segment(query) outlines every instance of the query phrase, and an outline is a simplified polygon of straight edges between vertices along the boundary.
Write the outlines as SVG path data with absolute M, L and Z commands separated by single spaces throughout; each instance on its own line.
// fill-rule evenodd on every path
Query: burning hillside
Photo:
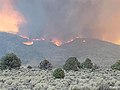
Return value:
M 51 42 L 57 46 L 61 46 L 63 44 L 71 43 L 72 42 L 76 40 L 76 39 L 80 39 L 80 37 L 76 37 L 65 42 L 60 41 L 62 40 L 57 39 L 53 39 L 50 41 L 44 38 L 30 38 L 26 36 L 20 35 L 18 36 L 22 37 L 20 38 L 27 39 L 27 42 L 23 42 L 23 44 L 28 45 L 33 45 L 35 43 L 33 42 L 40 41 L 47 41 Z M 84 43 L 87 41 L 83 40 L 83 44 Z
M 23 44 L 28 43 L 30 44 L 28 45 L 32 45 L 35 44 L 31 42 L 33 42 L 46 40 L 50 42 L 53 42 L 55 45 L 60 46 L 65 43 L 69 43 L 73 41 L 77 38 L 82 37 L 89 38 L 93 38 L 107 41 L 119 44 L 120 42 L 119 28 L 120 28 L 119 24 L 120 20 L 120 10 L 119 12 L 120 6 L 120 1 L 118 0 L 74 0 L 76 1 L 70 0 L 63 1 L 55 0 L 50 0 L 52 1 L 46 0 L 37 0 L 33 1 L 25 0 L 0 0 L 0 32 L 5 32 L 20 35 L 21 38 L 27 39 L 27 42 L 23 42 Z

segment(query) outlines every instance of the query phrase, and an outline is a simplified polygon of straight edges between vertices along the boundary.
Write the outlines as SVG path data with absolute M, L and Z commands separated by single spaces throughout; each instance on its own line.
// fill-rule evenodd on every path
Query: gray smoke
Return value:
M 45 1 L 46 0 L 42 1 L 45 12 L 46 10 L 46 15 L 47 13 L 49 19 L 47 23 L 48 27 L 47 25 L 45 29 L 46 33 L 46 37 L 48 37 L 53 38 L 51 37 L 60 38 L 62 40 L 66 40 L 77 36 L 90 37 L 92 37 L 93 32 L 92 34 L 91 32 L 92 30 L 91 26 L 93 26 L 95 22 L 98 15 L 97 16 L 97 11 L 96 6 L 97 8 L 97 3 L 95 3 L 89 0 L 73 0 L 75 1 L 71 0 L 53 0 L 51 1 L 47 0 Z M 51 33 L 48 33 L 46 32 L 50 32 Z
M 28 22 L 26 26 L 21 27 L 21 32 L 19 33 L 26 33 L 28 36 L 33 37 L 39 38 L 42 37 L 49 39 L 50 39 L 54 38 L 59 39 L 62 41 L 66 41 L 77 36 L 91 38 L 95 38 L 107 40 L 115 42 L 117 42 L 120 37 L 117 33 L 120 32 L 120 30 L 117 28 L 120 28 L 118 23 L 120 22 L 120 0 L 21 0 L 15 0 L 15 4 L 17 9 L 19 9 L 26 18 Z M 113 35 L 113 33 L 115 30 L 115 35 Z M 115 15 L 116 17 L 116 18 L 114 17 Z

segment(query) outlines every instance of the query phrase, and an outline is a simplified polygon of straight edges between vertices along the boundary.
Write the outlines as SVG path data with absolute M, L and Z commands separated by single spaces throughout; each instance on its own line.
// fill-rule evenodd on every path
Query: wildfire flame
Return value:
M 44 38 L 30 38 L 26 36 L 22 35 L 19 35 L 21 38 L 29 40 L 27 42 L 23 42 L 24 45 L 33 45 L 35 43 L 33 42 L 40 41 L 50 41 Z M 70 43 L 74 41 L 76 41 L 74 40 L 81 38 L 78 36 L 65 42 L 60 41 L 62 40 L 57 39 L 53 39 L 49 42 L 51 42 L 57 46 L 61 46 L 63 44 Z M 81 41 L 84 43 L 87 41 L 85 40 Z
M 83 43 L 87 42 L 85 41 L 87 40 L 83 40 Z
M 44 41 L 46 39 L 44 38 L 34 38 L 31 40 L 36 41 Z
M 28 39 L 29 41 L 30 38 L 26 36 L 22 35 L 19 35 L 20 37 L 24 39 Z
M 0 6 L 1 4 L 0 11 L 0 32 L 4 32 L 16 34 L 19 32 L 19 28 L 22 23 L 25 23 L 25 20 L 23 16 L 15 9 L 14 8 L 12 4 L 12 0 L 0 0 Z
M 75 40 L 81 38 L 78 36 L 74 38 L 70 40 L 69 40 L 66 42 L 64 43 L 70 43 L 74 41 Z
M 33 45 L 33 41 L 29 41 L 27 42 L 23 42 L 23 44 L 28 46 Z
M 50 42 L 52 42 L 57 46 L 61 46 L 62 44 L 62 42 L 60 40 L 54 39 Z
M 98 23 L 98 25 L 94 27 L 97 28 L 94 30 L 101 30 L 100 33 L 104 39 L 102 40 L 110 41 L 117 44 L 120 44 L 120 37 L 119 33 L 120 29 L 119 25 L 120 21 L 120 13 L 118 9 L 119 7 L 120 1 L 118 0 L 104 0 L 104 4 L 102 6 L 101 4 L 101 9 L 99 10 L 101 10 L 99 18 L 97 19 Z M 13 4 L 12 5 L 13 0 L 0 0 L 0 32 L 5 32 L 15 34 L 17 34 L 19 31 L 20 26 L 24 23 L 26 23 L 26 21 L 24 17 L 20 12 L 16 10 Z M 37 39 L 34 38 L 32 39 L 26 36 L 20 35 L 20 37 L 21 37 L 28 40 L 30 42 L 23 42 L 23 44 L 30 45 L 34 44 L 33 43 L 33 41 L 42 41 L 47 40 L 43 38 Z M 52 41 L 55 45 L 59 46 L 63 44 L 60 40 L 56 39 L 53 39 Z M 79 36 L 77 37 L 72 39 L 65 42 L 63 43 L 69 43 L 74 41 L 75 39 L 80 38 Z M 83 40 L 84 43 L 87 41 Z M 114 3 L 114 4 L 111 3 L 115 2 Z M 112 7 L 110 6 L 113 5 Z M 114 35 L 112 34 L 115 33 Z

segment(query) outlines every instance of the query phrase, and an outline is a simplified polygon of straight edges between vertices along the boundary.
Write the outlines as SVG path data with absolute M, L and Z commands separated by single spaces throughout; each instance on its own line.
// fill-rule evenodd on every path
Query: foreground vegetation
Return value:
M 18 70 L 14 69 L 10 70 L 6 70 L 0 71 L 0 90 L 120 90 L 120 71 L 109 69 L 108 68 L 104 69 L 98 69 L 94 71 L 91 71 L 91 69 L 81 69 L 77 71 L 72 71 L 74 70 L 67 72 L 69 71 L 64 71 L 64 74 L 59 73 L 63 70 L 59 69 L 58 68 L 56 72 L 56 69 L 48 70 L 44 70 L 36 68 L 28 69 L 24 67 L 22 67 Z M 54 70 L 57 74 L 58 75 L 53 76 Z M 57 80 L 56 78 L 57 76 Z M 59 77 L 60 76 L 62 77 Z
M 101 68 L 95 64 L 88 58 L 83 62 L 81 64 L 79 61 L 76 57 L 72 57 L 68 58 L 63 66 L 63 68 L 59 68 L 53 69 L 53 67 L 51 63 L 47 60 L 45 60 L 41 61 L 37 68 L 34 68 L 31 66 L 30 65 L 25 68 L 21 67 L 22 63 L 20 59 L 14 53 L 11 53 L 7 54 L 1 58 L 0 67 L 1 71 L 0 72 L 0 88 L 3 90 L 25 90 L 23 89 L 32 90 L 120 90 L 120 60 L 118 61 L 109 68 Z

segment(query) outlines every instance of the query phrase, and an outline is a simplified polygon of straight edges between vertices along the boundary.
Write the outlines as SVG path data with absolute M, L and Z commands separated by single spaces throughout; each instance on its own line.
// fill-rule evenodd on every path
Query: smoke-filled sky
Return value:
M 61 40 L 63 42 L 69 40 L 78 36 L 81 37 L 93 38 L 97 38 L 102 40 L 106 40 L 111 42 L 118 43 L 120 44 L 120 0 L 0 0 L 1 1 L 7 1 L 3 3 L 6 4 L 4 5 L 10 5 L 11 4 L 11 11 L 15 11 L 12 13 L 16 13 L 15 15 L 20 17 L 20 21 L 19 19 L 16 21 L 19 26 L 19 32 L 17 32 L 17 33 L 26 35 L 30 37 L 39 38 L 43 37 L 50 40 L 54 38 L 57 39 Z M 1 9 L 3 2 L 1 5 L 0 3 L 0 16 L 1 14 L 1 10 L 3 10 L 5 8 Z M 7 4 L 8 1 L 12 3 Z

